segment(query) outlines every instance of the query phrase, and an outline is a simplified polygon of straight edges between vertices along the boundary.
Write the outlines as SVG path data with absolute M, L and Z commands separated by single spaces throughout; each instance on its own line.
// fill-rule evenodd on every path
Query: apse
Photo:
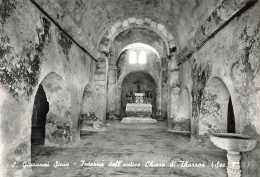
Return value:
M 136 71 L 128 74 L 124 79 L 122 84 L 121 103 L 121 118 L 126 116 L 126 111 L 125 113 L 126 108 L 126 104 L 134 102 L 133 94 L 136 93 L 145 93 L 145 96 L 143 102 L 152 104 L 152 117 L 154 117 L 156 112 L 156 89 L 157 87 L 154 79 L 151 75 L 146 72 L 142 71 Z

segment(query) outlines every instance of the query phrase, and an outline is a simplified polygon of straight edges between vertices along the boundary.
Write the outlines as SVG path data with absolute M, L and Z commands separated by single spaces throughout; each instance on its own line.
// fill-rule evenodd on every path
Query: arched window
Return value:
M 139 54 L 138 59 L 138 64 L 145 64 L 146 62 L 146 52 L 142 50 Z
M 138 64 L 136 63 L 141 64 L 146 64 L 147 59 L 147 55 L 146 51 L 143 50 L 138 53 L 138 58 L 137 56 L 137 52 L 135 51 L 130 51 L 129 56 L 129 64 Z
M 137 53 L 134 51 L 130 51 L 129 56 L 129 64 L 136 64 L 137 62 Z

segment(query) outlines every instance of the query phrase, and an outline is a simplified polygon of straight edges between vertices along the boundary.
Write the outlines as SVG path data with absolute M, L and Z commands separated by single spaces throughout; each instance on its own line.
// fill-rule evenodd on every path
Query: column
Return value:
M 177 118 L 178 106 L 180 90 L 179 72 L 179 68 L 175 59 L 175 56 L 172 56 L 168 66 L 169 78 L 168 82 L 169 86 L 168 95 L 169 96 L 168 99 L 169 99 L 168 104 L 169 108 L 168 109 L 168 128 L 171 129 L 178 129 L 176 126 L 179 124 Z M 172 127 L 173 126 L 175 127 Z
M 107 113 L 109 113 L 108 117 L 115 117 L 116 115 L 116 99 L 117 101 L 116 94 L 117 96 L 116 91 L 117 74 L 117 68 L 116 64 L 110 64 L 109 67 L 108 88 L 108 93 L 107 97 L 108 99 L 107 104 L 108 102 L 107 109 Z
M 228 177 L 241 177 L 240 162 L 241 157 L 240 152 L 238 152 L 228 151 L 227 153 L 228 165 L 227 169 Z
M 106 103 L 107 95 L 107 84 L 108 66 L 108 61 L 107 57 L 103 56 L 103 58 L 99 60 L 97 64 L 96 64 L 95 83 L 95 112 L 96 116 L 102 120 L 103 120 L 103 123 L 105 123 L 106 117 L 106 111 L 107 101 Z

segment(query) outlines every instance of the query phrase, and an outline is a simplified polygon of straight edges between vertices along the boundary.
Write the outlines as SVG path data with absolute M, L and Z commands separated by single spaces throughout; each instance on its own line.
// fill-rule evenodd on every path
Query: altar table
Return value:
M 151 104 L 139 103 L 127 103 L 126 108 L 126 112 L 127 116 L 132 117 L 130 116 L 143 117 L 151 117 L 152 113 L 152 106 Z

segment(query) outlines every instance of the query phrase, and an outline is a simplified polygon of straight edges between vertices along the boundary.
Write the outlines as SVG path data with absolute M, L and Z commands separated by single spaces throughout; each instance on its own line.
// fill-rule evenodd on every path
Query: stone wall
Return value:
M 69 144 L 79 138 L 78 125 L 78 120 L 80 115 L 83 92 L 87 83 L 93 81 L 95 72 L 95 63 L 91 58 L 76 45 L 33 5 L 30 1 L 10 1 L 4 0 L 0 5 L 0 41 L 0 88 L 1 92 L 0 109 L 0 120 L 1 125 L 0 132 L 1 146 L 0 153 L 0 163 L 1 169 L 0 176 L 27 176 L 28 171 L 17 168 L 12 168 L 10 165 L 17 161 L 17 165 L 24 161 L 30 161 L 31 157 L 31 133 L 33 105 L 36 92 L 40 83 L 42 83 L 44 89 L 50 106 L 50 110 L 47 116 L 48 127 L 53 127 L 46 130 L 53 139 L 58 138 L 54 141 L 50 139 L 50 144 L 59 144 L 60 140 L 64 144 Z M 70 134 L 66 136 L 59 133 L 64 129 Z
M 234 19 L 226 26 L 217 33 L 213 38 L 209 40 L 197 51 L 190 57 L 190 59 L 181 65 L 180 70 L 189 71 L 192 77 L 185 75 L 181 75 L 181 80 L 185 80 L 188 84 L 188 88 L 191 88 L 192 100 L 192 118 L 191 122 L 194 123 L 191 132 L 193 137 L 198 137 L 201 126 L 200 122 L 203 121 L 201 116 L 205 113 L 205 110 L 213 110 L 211 119 L 215 119 L 214 117 L 220 110 L 222 106 L 227 109 L 227 106 L 223 106 L 223 103 L 216 101 L 216 94 L 222 94 L 223 90 L 219 90 L 212 95 L 206 94 L 207 85 L 213 84 L 212 87 L 218 87 L 215 82 L 209 82 L 213 78 L 219 78 L 224 84 L 230 94 L 232 100 L 235 118 L 235 129 L 236 133 L 241 133 L 246 134 L 258 139 L 258 145 L 254 151 L 242 154 L 242 161 L 246 163 L 249 162 L 249 167 L 243 167 L 241 176 L 256 177 L 260 174 L 259 168 L 260 147 L 259 143 L 260 137 L 260 91 L 260 64 L 259 60 L 260 56 L 260 20 L 260 2 L 256 2 L 253 6 Z M 228 131 L 223 129 L 222 123 L 216 123 L 216 121 L 208 121 L 206 126 L 213 127 L 217 130 Z M 225 116 L 223 120 L 228 120 Z

